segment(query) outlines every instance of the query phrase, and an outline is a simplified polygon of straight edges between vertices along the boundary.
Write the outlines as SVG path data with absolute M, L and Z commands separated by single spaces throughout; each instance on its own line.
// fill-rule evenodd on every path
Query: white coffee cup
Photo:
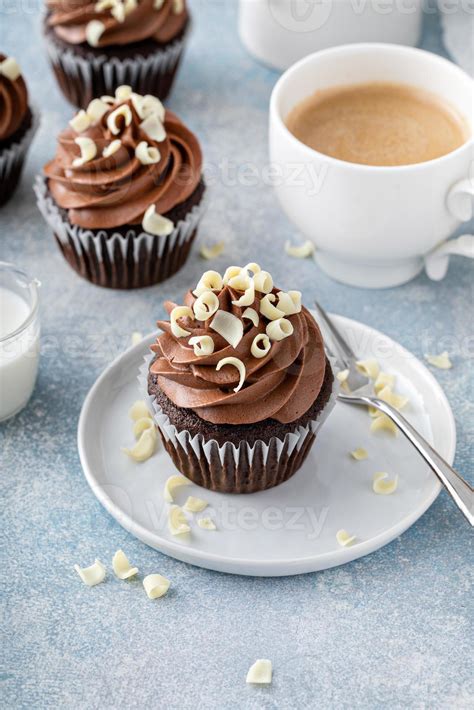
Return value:
M 454 64 L 434 54 L 418 49 L 386 44 L 353 44 L 322 51 L 306 57 L 285 72 L 274 87 L 270 105 L 270 162 L 282 166 L 294 165 L 299 179 L 280 181 L 274 188 L 289 219 L 316 245 L 315 258 L 320 267 L 335 279 L 356 286 L 375 288 L 395 286 L 409 281 L 421 271 L 427 259 L 431 266 L 428 272 L 433 278 L 442 278 L 447 268 L 432 266 L 437 257 L 445 261 L 449 252 L 472 255 L 472 240 L 443 243 L 463 222 L 473 217 L 474 170 L 474 81 Z M 387 167 L 360 165 L 325 156 L 300 142 L 286 127 L 285 120 L 292 108 L 319 89 L 374 81 L 399 82 L 430 91 L 457 109 L 467 120 L 471 134 L 462 146 L 439 158 L 414 165 Z

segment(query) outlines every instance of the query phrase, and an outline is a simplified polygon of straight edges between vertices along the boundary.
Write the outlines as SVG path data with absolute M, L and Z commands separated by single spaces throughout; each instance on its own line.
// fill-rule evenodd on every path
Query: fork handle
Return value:
M 448 464 L 400 413 L 387 403 L 377 398 L 372 398 L 359 397 L 360 402 L 375 407 L 387 415 L 414 446 L 447 490 L 460 510 L 473 527 L 474 523 L 473 505 L 474 501 L 474 489 Z M 337 396 L 341 401 L 354 402 L 355 397 L 346 396 L 341 393 Z

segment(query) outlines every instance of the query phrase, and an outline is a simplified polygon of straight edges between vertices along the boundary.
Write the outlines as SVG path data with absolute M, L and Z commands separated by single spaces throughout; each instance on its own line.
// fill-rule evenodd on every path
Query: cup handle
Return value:
M 448 210 L 453 217 L 462 222 L 466 222 L 472 219 L 474 210 L 474 179 L 469 178 L 465 178 L 456 183 L 448 192 L 446 204 Z
M 424 260 L 426 272 L 429 278 L 436 281 L 442 280 L 445 276 L 447 272 L 451 255 L 459 255 L 474 259 L 474 235 L 465 234 L 455 239 L 451 239 L 443 242 L 439 245 L 426 256 Z

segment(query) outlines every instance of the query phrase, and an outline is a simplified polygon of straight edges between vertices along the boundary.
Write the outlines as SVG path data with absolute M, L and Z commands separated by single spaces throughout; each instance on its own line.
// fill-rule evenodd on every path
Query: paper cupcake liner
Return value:
M 140 369 L 138 378 L 142 396 L 153 414 L 154 420 L 160 432 L 165 447 L 179 471 L 196 484 L 211 490 L 223 492 L 249 493 L 273 487 L 289 479 L 302 465 L 313 443 L 318 431 L 329 415 L 335 405 L 337 393 L 337 382 L 335 378 L 330 398 L 324 408 L 315 419 L 287 434 L 283 439 L 274 436 L 267 442 L 259 440 L 252 444 L 242 440 L 237 447 L 232 441 L 220 444 L 215 440 L 206 440 L 202 434 L 191 435 L 187 430 L 178 430 L 161 408 L 154 397 L 148 394 L 148 373 L 153 354 L 148 354 Z
M 145 57 L 138 55 L 123 59 L 90 53 L 84 56 L 78 54 L 72 49 L 59 46 L 49 37 L 45 37 L 48 54 L 59 85 L 67 100 L 79 108 L 86 108 L 92 99 L 104 95 L 114 95 L 116 87 L 124 84 L 129 85 L 139 94 L 151 94 L 165 100 L 171 89 L 183 50 L 187 32 L 165 48 L 157 48 L 156 52 Z
M 205 194 L 200 202 L 191 209 L 184 219 L 178 222 L 170 235 L 165 237 L 156 236 L 130 228 L 125 234 L 117 232 L 112 235 L 102 230 L 91 231 L 72 224 L 66 219 L 49 193 L 46 179 L 42 176 L 37 176 L 35 186 L 38 208 L 53 231 L 63 255 L 75 271 L 94 284 L 105 287 L 121 289 L 130 289 L 148 286 L 161 282 L 176 272 L 186 261 L 200 221 L 205 210 L 206 202 Z
M 6 149 L 0 150 L 0 206 L 6 203 L 12 195 L 19 181 L 27 151 L 32 141 L 40 123 L 40 115 L 38 110 L 30 104 L 29 108 L 31 113 L 31 125 L 21 138 Z

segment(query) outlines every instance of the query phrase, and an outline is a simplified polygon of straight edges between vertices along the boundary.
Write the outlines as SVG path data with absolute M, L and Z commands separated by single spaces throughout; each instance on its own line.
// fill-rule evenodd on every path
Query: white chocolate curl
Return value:
M 129 85 L 121 85 L 116 88 L 115 93 L 115 99 L 118 101 L 127 101 L 131 97 L 132 93 L 132 87 Z
M 261 268 L 258 264 L 254 262 L 249 262 L 244 268 L 245 270 L 249 272 L 250 271 L 254 275 L 260 272 L 261 272 Z
M 314 250 L 314 244 L 308 240 L 303 244 L 299 246 L 293 246 L 289 240 L 285 244 L 285 251 L 289 256 L 297 258 L 306 258 L 313 254 Z
M 393 389 L 395 382 L 395 376 L 391 374 L 383 372 L 380 372 L 375 381 L 374 385 L 374 389 L 377 394 L 386 387 Z
M 148 233 L 153 235 L 163 237 L 168 236 L 174 231 L 174 224 L 172 221 L 165 217 L 156 213 L 156 208 L 154 204 L 151 204 L 145 212 L 142 224 L 143 229 Z
M 137 442 L 131 449 L 125 448 L 121 450 L 136 462 L 143 462 L 149 459 L 153 454 L 155 450 L 157 436 L 155 427 L 154 426 L 144 430 Z
M 351 546 L 357 538 L 355 536 L 351 536 L 346 530 L 342 529 L 336 533 L 336 537 L 337 541 L 340 545 L 344 547 Z
M 258 328 L 259 320 L 259 316 L 257 312 L 254 308 L 247 308 L 243 311 L 242 315 L 242 319 L 247 319 L 251 320 L 254 326 Z
M 239 273 L 231 277 L 228 282 L 228 286 L 236 290 L 241 291 L 245 291 L 251 286 L 251 281 L 248 272 L 243 269 L 241 269 Z
M 379 374 L 380 370 L 379 364 L 376 359 L 372 358 L 368 358 L 367 360 L 361 360 L 356 362 L 356 366 L 359 372 L 369 378 L 369 379 L 376 380 Z
M 227 285 L 231 279 L 239 275 L 242 270 L 241 267 L 237 266 L 229 266 L 224 273 L 223 282 L 224 285 Z
M 0 75 L 2 75 L 11 81 L 16 81 L 21 74 L 20 68 L 16 60 L 12 57 L 6 57 L 0 64 Z
M 157 142 L 163 142 L 166 138 L 166 131 L 164 126 L 157 116 L 150 114 L 145 120 L 140 123 L 140 129 L 148 136 L 153 140 Z
M 390 480 L 388 473 L 382 472 L 376 472 L 373 477 L 373 490 L 376 494 L 383 495 L 389 495 L 393 494 L 396 490 L 398 486 L 398 476 L 396 476 Z
M 181 508 L 176 505 L 172 505 L 169 511 L 168 516 L 168 526 L 171 533 L 176 536 L 179 535 L 183 535 L 189 533 L 191 529 L 187 522 L 187 520 Z
M 255 290 L 254 285 L 252 280 L 248 287 L 240 298 L 232 302 L 232 304 L 238 307 L 250 306 L 254 302 L 255 298 Z
M 181 475 L 173 475 L 168 478 L 165 484 L 163 494 L 164 500 L 169 503 L 174 503 L 174 493 L 177 488 L 184 486 L 191 485 L 191 483 L 188 479 Z
M 358 461 L 360 461 L 364 460 L 368 458 L 368 452 L 363 448 L 357 448 L 350 453 L 351 457 Z
M 259 333 L 261 334 L 256 335 L 252 343 L 251 348 L 251 353 L 254 358 L 260 359 L 266 356 L 269 352 L 271 348 L 271 343 L 269 338 L 267 334 Z M 263 347 L 258 344 L 263 343 Z
M 122 104 L 108 115 L 107 120 L 107 126 L 113 135 L 118 135 L 122 129 L 121 127 L 122 121 L 127 128 L 131 123 L 132 119 L 132 113 L 130 108 L 128 104 Z
M 184 505 L 184 510 L 192 513 L 196 513 L 201 512 L 207 507 L 208 503 L 204 500 L 193 496 L 189 496 L 186 501 Z
M 385 414 L 381 414 L 375 417 L 372 422 L 370 428 L 371 432 L 383 431 L 384 430 L 394 435 L 397 435 L 398 431 L 396 426 L 392 420 Z
M 219 300 L 216 294 L 212 291 L 206 291 L 199 296 L 193 305 L 193 309 L 196 319 L 203 322 L 209 319 L 219 308 Z
M 74 139 L 74 142 L 79 146 L 81 153 L 81 157 L 75 158 L 72 163 L 73 167 L 80 167 L 86 163 L 89 162 L 95 158 L 97 153 L 97 147 L 95 143 L 91 138 L 85 137 L 79 137 Z
M 106 146 L 104 148 L 102 152 L 102 156 L 106 158 L 110 157 L 112 155 L 120 149 L 122 145 L 120 139 L 115 139 L 110 143 Z
M 130 409 L 128 414 L 130 418 L 134 421 L 136 421 L 142 418 L 151 418 L 151 415 L 147 407 L 146 403 L 142 400 L 137 400 Z
M 74 565 L 74 568 L 80 577 L 84 584 L 91 587 L 102 582 L 105 578 L 106 574 L 106 568 L 97 558 L 92 565 L 86 568 L 81 568 L 78 564 Z
M 277 307 L 281 312 L 282 310 L 285 316 L 293 315 L 301 312 L 301 298 L 302 294 L 298 291 L 290 291 L 288 292 L 279 292 L 277 295 L 278 298 Z
M 90 127 L 91 123 L 91 119 L 89 115 L 84 110 L 80 110 L 69 122 L 69 124 L 76 133 L 82 133 Z
M 138 440 L 143 432 L 149 429 L 153 429 L 155 426 L 153 420 L 148 416 L 137 419 L 134 423 L 133 428 L 133 433 L 136 439 Z
M 386 402 L 398 410 L 402 409 L 408 404 L 409 400 L 408 398 L 397 394 L 392 391 L 390 387 L 386 386 L 381 390 L 379 391 L 378 396 L 381 400 Z
M 280 318 L 269 323 L 266 328 L 266 332 L 271 341 L 280 341 L 292 335 L 294 331 L 293 326 L 290 321 L 284 318 Z
M 164 596 L 167 592 L 170 586 L 170 581 L 161 575 L 157 574 L 151 574 L 146 576 L 143 580 L 143 585 L 146 593 L 149 599 L 155 599 Z
M 109 110 L 109 106 L 101 100 L 96 98 L 92 100 L 89 104 L 87 108 L 87 115 L 93 123 L 98 123 L 105 113 Z
M 159 162 L 161 157 L 159 150 L 155 147 L 151 146 L 150 147 L 146 141 L 142 141 L 135 147 L 135 156 L 141 164 L 146 165 L 155 164 Z
M 238 370 L 240 378 L 239 380 L 239 384 L 234 388 L 233 392 L 238 392 L 242 387 L 245 381 L 246 369 L 244 363 L 239 359 L 235 357 L 227 357 L 222 359 L 217 363 L 216 367 L 216 371 L 220 371 L 222 367 L 226 365 L 230 365 L 234 367 Z
M 266 659 L 257 659 L 248 672 L 246 678 L 246 683 L 257 684 L 270 684 L 272 681 L 272 664 L 270 660 Z
M 112 567 L 115 574 L 119 579 L 124 580 L 130 578 L 134 576 L 138 573 L 138 568 L 132 567 L 127 557 L 123 551 L 119 549 L 114 555 L 112 559 Z
M 273 280 L 271 276 L 268 272 L 264 271 L 260 271 L 254 275 L 253 279 L 255 290 L 263 293 L 268 294 L 272 291 L 273 287 Z
M 211 336 L 206 335 L 202 336 L 194 336 L 189 339 L 189 344 L 193 346 L 194 354 L 199 357 L 202 357 L 210 355 L 214 352 L 214 342 Z
M 221 276 L 218 272 L 211 270 L 204 272 L 201 278 L 197 285 L 195 289 L 192 294 L 198 297 L 207 291 L 211 291 L 215 290 L 220 291 L 223 285 L 223 280 Z
M 439 355 L 425 355 L 425 358 L 429 364 L 439 369 L 452 369 L 452 363 L 450 360 L 448 352 L 445 351 Z
M 243 324 L 241 320 L 234 315 L 226 311 L 218 310 L 215 315 L 210 326 L 210 327 L 219 334 L 235 349 L 239 344 L 243 336 Z
M 177 322 L 178 319 L 187 317 L 193 319 L 194 319 L 194 315 L 192 309 L 187 306 L 177 306 L 173 308 L 170 314 L 170 324 L 172 333 L 175 337 L 179 338 L 189 336 L 190 332 L 181 327 Z
M 272 304 L 276 299 L 276 295 L 269 293 L 262 298 L 260 302 L 260 313 L 271 321 L 273 321 L 281 318 L 285 315 L 284 311 L 279 309 Z
M 86 36 L 86 40 L 89 45 L 93 47 L 97 47 L 99 43 L 100 38 L 105 30 L 105 26 L 104 23 L 98 20 L 92 20 L 87 23 L 85 32 Z
M 206 530 L 210 530 L 214 531 L 217 529 L 215 524 L 213 520 L 209 517 L 204 517 L 197 520 L 197 523 L 199 527 Z
M 161 101 L 156 97 L 149 94 L 142 96 L 132 92 L 131 98 L 132 104 L 140 118 L 144 119 L 150 116 L 155 115 L 162 123 L 164 120 L 166 111 Z
M 221 241 L 209 247 L 205 246 L 202 246 L 199 253 L 202 258 L 207 260 L 211 260 L 219 256 L 224 250 L 225 245 L 224 241 Z

